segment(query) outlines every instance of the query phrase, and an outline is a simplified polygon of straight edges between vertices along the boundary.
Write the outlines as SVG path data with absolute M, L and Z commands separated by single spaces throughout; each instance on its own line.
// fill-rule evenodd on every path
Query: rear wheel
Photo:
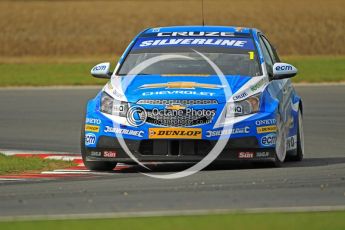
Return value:
M 296 154 L 294 155 L 290 155 L 289 158 L 290 161 L 302 161 L 302 160 L 304 156 L 304 139 L 303 122 L 303 117 L 301 111 L 299 111 L 298 115 L 298 119 L 297 136 L 297 145 Z
M 82 157 L 85 167 L 89 169 L 89 170 L 102 171 L 110 171 L 115 168 L 116 164 L 117 164 L 116 162 L 98 161 L 87 161 L 86 157 L 85 138 L 85 129 L 84 131 L 85 126 L 85 122 L 83 120 L 81 131 L 81 136 L 80 140 L 81 152 Z

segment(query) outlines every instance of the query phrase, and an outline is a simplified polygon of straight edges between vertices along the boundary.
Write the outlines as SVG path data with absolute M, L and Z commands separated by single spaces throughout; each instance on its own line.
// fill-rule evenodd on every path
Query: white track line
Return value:
M 278 212 L 289 213 L 312 212 L 342 211 L 345 211 L 345 206 L 302 206 L 300 207 L 285 207 L 263 208 L 256 208 L 234 209 L 211 209 L 189 210 L 173 210 L 165 211 L 167 210 L 157 211 L 128 212 L 106 213 L 75 214 L 67 214 L 45 215 L 32 215 L 14 216 L 0 217 L 0 221 L 37 220 L 57 220 L 80 219 L 95 219 L 118 218 L 141 217 L 148 217 L 171 216 L 180 216 L 203 215 L 227 214 L 238 213 L 242 214 L 259 213 L 274 213 Z
M 57 169 L 53 171 L 45 171 L 48 172 L 71 172 L 69 171 L 78 172 L 92 172 L 92 171 L 85 169 L 75 169 L 77 170 L 71 169 Z
M 80 160 L 83 158 L 80 156 L 74 156 L 76 157 L 72 156 L 49 156 L 44 158 L 47 159 L 58 160 L 67 161 Z
M 2 153 L 6 155 L 26 154 L 49 154 L 64 155 L 68 154 L 69 155 L 74 154 L 79 157 L 81 155 L 77 155 L 80 153 L 73 153 L 63 152 L 47 151 L 43 151 L 25 150 L 14 150 L 4 149 L 0 149 L 0 153 Z
M 87 171 L 73 170 L 69 170 L 71 171 L 65 170 L 67 171 L 45 171 L 41 172 L 41 174 L 56 175 L 72 174 L 79 175 L 108 175 L 115 174 L 112 172 L 97 172 Z
M 0 178 L 0 181 L 24 181 L 28 179 L 13 178 Z

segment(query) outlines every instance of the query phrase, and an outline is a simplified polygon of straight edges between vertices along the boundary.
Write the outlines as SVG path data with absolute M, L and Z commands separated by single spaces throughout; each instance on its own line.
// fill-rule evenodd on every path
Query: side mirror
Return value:
M 273 80 L 277 80 L 281 79 L 290 78 L 296 75 L 297 73 L 297 67 L 296 69 L 293 65 L 285 63 L 275 63 L 273 66 Z
M 108 79 L 111 78 L 112 72 L 108 71 L 110 70 L 110 63 L 108 62 L 104 62 L 106 63 L 102 63 L 98 64 L 91 69 L 91 74 L 93 77 L 100 78 L 104 78 Z

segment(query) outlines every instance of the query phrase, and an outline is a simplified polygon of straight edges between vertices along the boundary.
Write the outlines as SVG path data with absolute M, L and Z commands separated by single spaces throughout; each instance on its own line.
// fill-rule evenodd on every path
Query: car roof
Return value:
M 210 32 L 228 32 L 246 34 L 251 34 L 252 30 L 252 28 L 241 27 L 231 26 L 199 26 L 195 25 L 197 26 L 177 26 L 161 27 L 151 28 L 144 31 L 144 34 L 147 34 L 157 32 L 182 32 L 186 31 L 195 32 L 199 31 Z

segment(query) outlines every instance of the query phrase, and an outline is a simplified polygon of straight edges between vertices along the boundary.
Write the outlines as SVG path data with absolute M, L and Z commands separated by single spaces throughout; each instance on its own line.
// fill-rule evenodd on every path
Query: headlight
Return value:
M 259 111 L 260 103 L 260 94 L 256 94 L 244 100 L 235 102 L 228 105 L 227 104 L 226 116 L 228 117 L 235 116 L 241 116 L 258 112 Z
M 100 110 L 101 112 L 113 115 L 121 116 L 122 117 L 126 117 L 126 116 L 128 109 L 128 103 L 126 102 L 114 100 L 111 96 L 104 92 L 103 91 L 101 98 L 101 106 Z

